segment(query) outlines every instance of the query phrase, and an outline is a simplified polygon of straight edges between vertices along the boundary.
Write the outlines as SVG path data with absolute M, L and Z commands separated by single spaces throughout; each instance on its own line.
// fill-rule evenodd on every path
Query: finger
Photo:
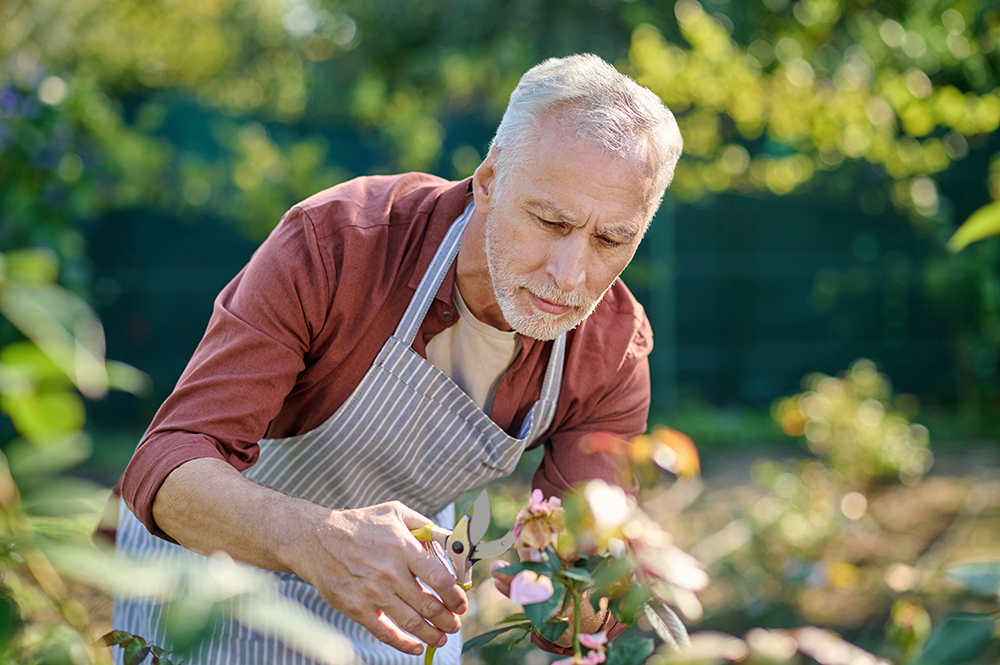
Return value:
M 384 608 L 385 612 L 397 627 L 429 645 L 437 647 L 443 647 L 447 640 L 447 635 L 430 624 L 410 605 L 403 599 L 397 597 Z
M 359 619 L 359 623 L 365 628 L 377 639 L 391 647 L 408 654 L 419 655 L 423 652 L 423 645 L 419 640 L 400 629 L 388 615 L 379 611 L 371 620 L 363 621 Z
M 447 608 L 439 598 L 430 593 L 414 580 L 412 584 L 399 586 L 396 592 L 399 598 L 421 618 L 441 631 L 448 633 L 457 633 L 461 628 L 461 621 L 457 614 Z M 452 583 L 455 579 L 449 575 Z
M 457 583 L 453 574 L 438 559 L 421 549 L 418 553 L 413 553 L 408 562 L 409 568 L 413 575 L 421 580 L 435 592 L 448 611 L 458 614 L 462 614 L 468 610 L 468 600 L 465 592 Z
M 510 586 L 513 576 L 498 572 L 498 570 L 510 565 L 507 561 L 494 561 L 490 566 L 490 571 L 494 581 L 496 589 L 509 598 Z

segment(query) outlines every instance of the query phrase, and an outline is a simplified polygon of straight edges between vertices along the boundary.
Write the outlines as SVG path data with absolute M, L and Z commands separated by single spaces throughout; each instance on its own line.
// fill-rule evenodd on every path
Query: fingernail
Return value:
M 502 568 L 504 568 L 510 565 L 508 562 L 501 560 L 496 560 L 491 563 L 489 568 L 491 573 L 492 573 Z
M 447 643 L 447 636 L 445 636 L 440 639 L 436 645 L 436 648 L 443 648 Z

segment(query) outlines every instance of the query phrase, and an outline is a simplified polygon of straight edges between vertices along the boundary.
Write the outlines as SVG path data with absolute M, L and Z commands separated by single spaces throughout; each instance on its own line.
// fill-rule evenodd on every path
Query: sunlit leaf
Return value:
M 106 646 L 123 645 L 133 640 L 133 636 L 129 633 L 119 630 L 114 630 L 100 637 L 100 642 Z
M 82 401 L 76 392 L 66 391 L 37 393 L 32 392 L 7 393 L 0 396 L 0 408 L 9 415 L 19 433 L 34 443 L 42 445 L 63 440 L 66 435 L 82 428 L 85 420 L 85 409 Z
M 651 601 L 643 607 L 644 613 L 654 630 L 663 642 L 676 652 L 683 647 L 690 647 L 690 640 L 687 629 L 675 612 L 659 601 Z
M 55 282 L 58 276 L 59 263 L 57 254 L 49 248 L 28 248 L 4 253 L 0 265 L 2 265 L 4 277 L 11 281 L 23 283 L 42 284 L 51 284 Z
M 88 436 L 82 433 L 74 432 L 70 436 L 62 437 L 47 443 L 43 446 L 36 446 L 23 439 L 13 441 L 7 448 L 7 455 L 12 475 L 19 479 L 37 475 L 57 473 L 75 467 L 90 457 L 93 449 L 92 442 Z
M 0 313 L 12 323 L 58 366 L 85 396 L 94 398 L 102 396 L 107 391 L 108 379 L 105 364 L 103 331 L 98 320 L 87 303 L 67 290 L 57 286 L 16 284 L 8 283 L 0 293 Z
M 146 396 L 152 388 L 152 379 L 144 372 L 128 364 L 116 361 L 107 361 L 106 366 L 110 388 L 130 393 L 139 396 Z
M 1000 202 L 993 202 L 975 211 L 959 228 L 948 241 L 948 249 L 953 253 L 959 252 L 971 243 L 1000 234 Z

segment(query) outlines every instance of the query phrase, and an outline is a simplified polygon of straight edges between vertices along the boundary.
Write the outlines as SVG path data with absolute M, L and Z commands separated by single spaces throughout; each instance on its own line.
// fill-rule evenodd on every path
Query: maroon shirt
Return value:
M 154 533 L 163 537 L 152 517 L 152 503 L 162 482 L 177 467 L 193 458 L 218 457 L 242 471 L 257 462 L 259 439 L 299 435 L 322 424 L 349 396 L 394 330 L 448 228 L 465 208 L 470 181 L 451 183 L 423 173 L 360 178 L 319 193 L 291 209 L 243 269 L 218 296 L 206 333 L 170 397 L 164 402 L 134 454 L 119 486 L 129 508 Z M 580 438 L 591 432 L 608 431 L 627 438 L 645 432 L 650 393 L 648 360 L 653 338 L 644 311 L 618 279 L 590 318 L 568 334 L 561 392 L 553 424 L 536 445 L 545 445 L 544 458 L 532 481 L 548 495 L 562 494 L 571 484 L 594 478 L 615 482 L 615 464 L 602 453 L 582 453 L 579 448 Z M 552 344 L 521 336 L 522 349 L 497 387 L 490 418 L 513 436 L 539 395 Z M 456 270 L 453 264 L 419 330 L 413 348 L 424 356 L 427 342 L 458 319 L 451 295 Z

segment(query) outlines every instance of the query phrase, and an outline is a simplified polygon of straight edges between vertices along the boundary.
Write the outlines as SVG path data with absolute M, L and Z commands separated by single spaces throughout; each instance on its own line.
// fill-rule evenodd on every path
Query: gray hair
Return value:
M 511 95 L 509 103 L 491 144 L 491 150 L 495 149 L 496 186 L 501 188 L 511 164 L 520 160 L 525 149 L 532 145 L 542 122 L 550 112 L 562 107 L 574 110 L 578 136 L 599 146 L 609 153 L 623 157 L 633 155 L 637 149 L 644 150 L 652 163 L 655 175 L 655 188 L 649 214 L 657 209 L 665 190 L 673 179 L 674 170 L 681 153 L 683 143 L 673 114 L 654 93 L 620 72 L 597 56 L 589 53 L 560 58 L 549 58 L 526 72 Z

